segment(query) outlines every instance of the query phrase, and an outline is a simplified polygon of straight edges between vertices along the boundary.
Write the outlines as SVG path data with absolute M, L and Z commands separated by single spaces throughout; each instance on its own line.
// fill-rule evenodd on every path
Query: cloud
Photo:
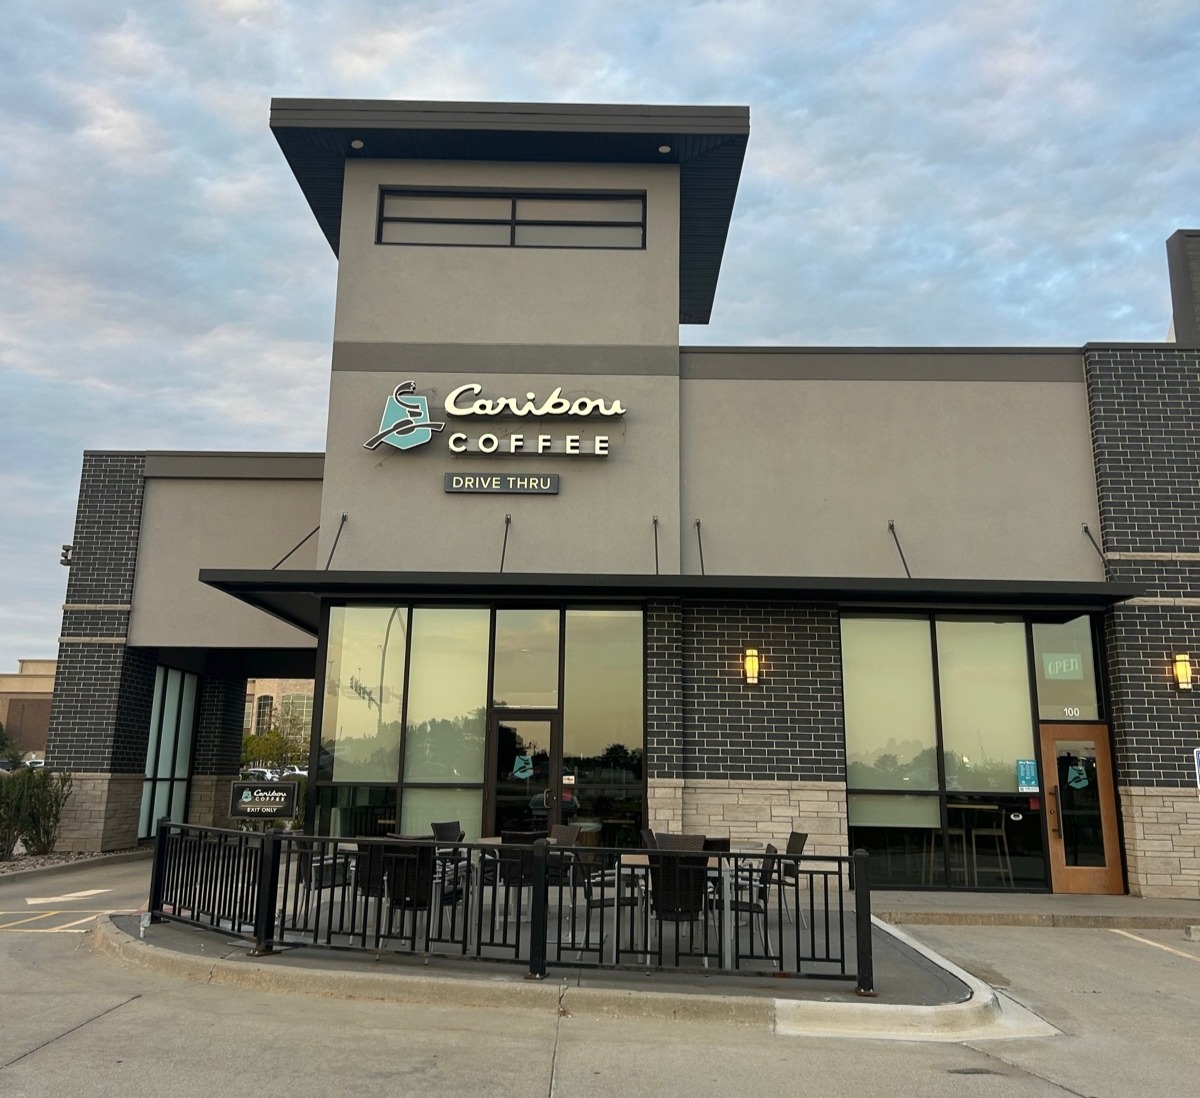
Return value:
M 267 128 L 271 96 L 747 104 L 753 131 L 710 326 L 682 329 L 684 343 L 827 345 L 1077 345 L 1089 339 L 1160 340 L 1170 315 L 1162 241 L 1176 228 L 1200 226 L 1200 14 L 1192 0 L 1055 6 L 1031 0 L 848 0 L 834 5 L 747 0 L 537 2 L 524 0 L 185 0 L 172 4 L 8 1 L 0 10 L 0 393 L 0 485 L 7 507 L 0 547 L 0 667 L 22 656 L 53 654 L 65 577 L 56 552 L 69 537 L 82 448 L 320 448 L 337 266 Z

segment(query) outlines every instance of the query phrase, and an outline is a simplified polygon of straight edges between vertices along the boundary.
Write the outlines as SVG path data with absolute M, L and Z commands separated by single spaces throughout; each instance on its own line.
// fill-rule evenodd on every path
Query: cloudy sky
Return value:
M 0 33 L 0 671 L 15 671 L 17 657 L 55 656 L 66 573 L 58 564 L 59 546 L 70 540 L 83 449 L 321 449 L 336 265 L 267 127 L 271 96 L 749 105 L 752 134 L 711 325 L 681 330 L 683 344 L 1076 346 L 1090 340 L 1163 340 L 1171 317 L 1163 242 L 1177 227 L 1200 228 L 1200 5 L 1192 0 L 454 0 L 2 0 Z

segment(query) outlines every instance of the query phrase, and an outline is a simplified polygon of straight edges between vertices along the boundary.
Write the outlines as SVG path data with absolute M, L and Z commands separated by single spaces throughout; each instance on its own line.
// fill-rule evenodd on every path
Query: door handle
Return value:
M 1050 794 L 1053 799 L 1053 804 L 1049 810 L 1051 818 L 1053 831 L 1058 837 L 1062 838 L 1062 833 L 1058 810 L 1059 798 L 1059 787 L 1056 783 L 1051 794 Z
M 550 790 L 545 788 L 542 795 L 543 803 L 543 807 L 549 812 L 549 800 Z

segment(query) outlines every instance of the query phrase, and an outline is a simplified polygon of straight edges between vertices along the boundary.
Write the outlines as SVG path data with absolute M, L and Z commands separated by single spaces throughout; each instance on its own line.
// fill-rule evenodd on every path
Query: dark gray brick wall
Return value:
M 683 693 L 684 717 L 683 774 L 688 777 L 772 780 L 844 780 L 845 766 L 838 616 L 835 608 L 780 606 L 685 606 L 683 617 L 684 646 Z M 745 684 L 741 663 L 746 647 L 758 648 L 762 666 L 758 685 Z
M 66 604 L 129 603 L 132 595 L 142 508 L 145 456 L 139 453 L 84 452 L 73 544 L 73 554 L 65 598 Z
M 129 649 L 117 644 L 65 644 L 60 645 L 46 754 L 48 766 L 80 772 L 138 773 L 144 771 L 156 662 L 155 650 Z
M 1175 788 L 1195 784 L 1190 751 L 1200 744 L 1200 691 L 1177 691 L 1169 676 L 1171 657 L 1177 651 L 1189 651 L 1200 661 L 1200 351 L 1163 346 L 1085 349 L 1085 367 L 1106 572 L 1110 580 L 1145 584 L 1147 596 L 1115 608 L 1108 616 L 1106 633 L 1111 717 L 1117 754 L 1118 781 L 1126 785 Z
M 842 781 L 845 771 L 838 618 L 836 608 L 775 605 L 695 605 L 658 605 L 647 608 L 647 768 L 651 778 L 725 778 L 747 780 Z M 747 646 L 757 648 L 763 665 L 759 684 L 751 687 L 744 682 L 741 659 Z
M 144 768 L 156 654 L 153 650 L 127 650 L 124 644 L 129 618 L 127 607 L 132 597 L 143 496 L 144 455 L 136 453 L 86 452 L 83 459 L 71 564 L 69 571 L 47 745 L 48 765 L 83 771 L 138 773 Z
M 237 774 L 240 768 L 243 725 L 247 683 L 245 678 L 227 678 L 207 676 L 200 680 L 194 759 L 192 773 L 196 775 L 228 776 Z
M 656 778 L 678 778 L 682 776 L 683 739 L 682 734 L 682 612 L 679 603 L 651 603 L 645 609 L 645 635 L 646 639 L 645 678 L 646 711 L 645 742 L 646 775 Z

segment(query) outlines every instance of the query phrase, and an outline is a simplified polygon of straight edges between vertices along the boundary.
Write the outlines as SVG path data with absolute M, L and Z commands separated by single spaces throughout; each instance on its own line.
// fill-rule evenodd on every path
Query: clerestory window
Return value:
M 376 240 L 377 244 L 612 249 L 644 249 L 646 232 L 645 193 L 548 193 L 456 192 L 384 188 L 381 192 Z

